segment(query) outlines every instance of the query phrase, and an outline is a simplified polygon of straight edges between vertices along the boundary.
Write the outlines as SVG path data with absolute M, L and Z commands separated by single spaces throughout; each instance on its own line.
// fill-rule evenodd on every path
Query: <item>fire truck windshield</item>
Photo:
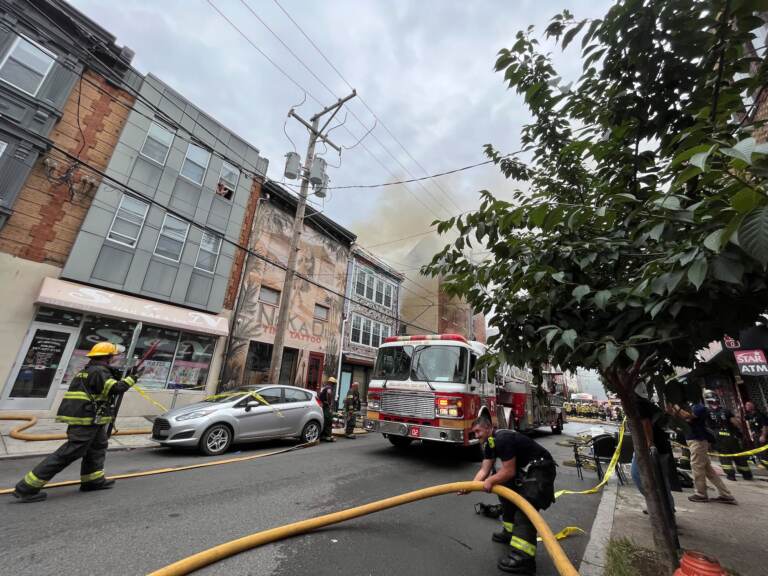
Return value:
M 405 380 L 409 378 L 420 381 L 435 382 L 465 383 L 467 379 L 467 365 L 468 353 L 466 349 L 458 346 L 443 346 L 424 345 L 420 346 L 393 346 L 380 349 L 373 378 L 389 380 Z

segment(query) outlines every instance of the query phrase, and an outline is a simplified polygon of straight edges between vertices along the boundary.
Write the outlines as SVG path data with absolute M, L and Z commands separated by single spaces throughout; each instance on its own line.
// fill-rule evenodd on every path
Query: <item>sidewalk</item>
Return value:
M 694 490 L 685 488 L 684 492 L 673 492 L 680 532 L 680 544 L 683 549 L 702 552 L 715 557 L 725 569 L 738 576 L 761 576 L 766 573 L 765 538 L 765 517 L 768 510 L 768 483 L 762 474 L 750 482 L 739 479 L 736 483 L 724 480 L 738 501 L 738 506 L 713 503 L 694 503 L 687 500 Z M 618 487 L 611 534 L 612 539 L 627 538 L 641 548 L 654 549 L 652 532 L 648 516 L 641 511 L 645 508 L 645 500 L 631 483 Z M 713 488 L 709 496 L 717 495 Z
M 30 441 L 18 440 L 10 437 L 11 430 L 24 424 L 24 421 L 0 420 L 0 459 L 18 457 L 46 455 L 54 451 L 65 441 L 63 440 Z M 151 441 L 149 434 L 114 436 L 109 440 L 109 450 L 119 450 L 157 446 L 157 444 Z M 56 422 L 51 418 L 45 419 L 41 418 L 34 426 L 23 432 L 30 434 L 66 434 L 66 424 Z M 117 430 L 149 429 L 152 425 L 151 420 L 143 417 L 118 417 L 116 424 Z

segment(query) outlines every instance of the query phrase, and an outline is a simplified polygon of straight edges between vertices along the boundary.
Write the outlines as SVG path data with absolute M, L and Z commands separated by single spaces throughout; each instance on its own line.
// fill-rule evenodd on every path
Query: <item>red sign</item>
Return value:
M 739 351 L 734 351 L 734 357 L 739 369 L 741 375 L 749 375 L 753 376 L 762 375 L 768 375 L 768 363 L 765 354 L 762 350 L 743 350 Z
M 420 437 L 420 431 L 419 427 L 415 426 L 411 426 L 409 430 L 409 434 L 411 437 L 418 438 Z
M 725 345 L 726 348 L 731 349 L 737 349 L 741 347 L 740 341 L 733 338 L 727 335 L 724 335 L 723 341 Z

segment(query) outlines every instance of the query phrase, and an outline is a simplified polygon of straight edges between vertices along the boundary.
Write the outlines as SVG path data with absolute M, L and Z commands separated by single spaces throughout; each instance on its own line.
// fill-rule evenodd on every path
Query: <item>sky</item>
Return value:
M 133 65 L 142 73 L 153 73 L 211 116 L 254 145 L 270 162 L 268 177 L 283 182 L 284 154 L 295 149 L 304 158 L 308 137 L 306 129 L 286 115 L 291 107 L 305 101 L 296 111 L 306 118 L 350 92 L 347 81 L 360 95 L 345 106 L 346 123 L 331 132 L 331 140 L 345 148 L 340 159 L 333 149 L 325 153 L 332 187 L 386 182 L 442 172 L 483 161 L 483 144 L 492 143 L 503 152 L 518 150 L 520 128 L 530 120 L 520 97 L 505 87 L 502 76 L 492 70 L 499 49 L 513 45 L 516 32 L 533 24 L 541 37 L 549 18 L 567 8 L 578 18 L 603 16 L 611 3 L 605 0 L 513 0 L 315 0 L 122 0 L 70 0 L 72 4 L 117 37 L 117 43 L 135 50 Z M 514 187 L 491 165 L 416 184 L 375 189 L 332 190 L 324 200 L 313 198 L 315 205 L 331 218 L 358 235 L 359 242 L 397 267 L 419 241 L 423 241 L 432 221 L 476 208 L 479 190 L 487 189 L 502 197 Z M 565 83 L 577 78 L 580 70 L 578 42 L 565 51 L 542 39 Z M 292 17 L 342 75 L 342 79 L 287 16 Z M 213 6 L 226 15 L 245 35 L 246 39 L 217 13 Z M 284 71 L 278 70 L 254 45 Z

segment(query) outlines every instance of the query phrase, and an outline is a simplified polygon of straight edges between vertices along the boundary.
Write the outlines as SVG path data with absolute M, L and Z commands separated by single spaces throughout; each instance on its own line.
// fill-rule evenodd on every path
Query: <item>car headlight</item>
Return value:
M 179 416 L 175 418 L 177 421 L 181 421 L 195 419 L 203 417 L 215 412 L 215 409 L 209 409 L 207 410 L 202 410 L 196 411 Z

